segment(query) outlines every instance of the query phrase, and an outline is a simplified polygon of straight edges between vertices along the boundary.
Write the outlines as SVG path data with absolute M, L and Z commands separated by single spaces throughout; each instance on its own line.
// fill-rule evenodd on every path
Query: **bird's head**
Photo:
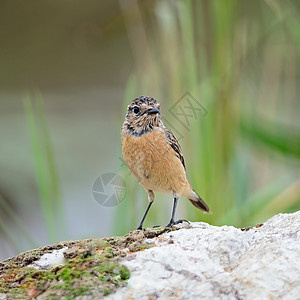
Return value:
M 153 130 L 154 127 L 158 127 L 160 124 L 160 105 L 157 100 L 151 97 L 141 96 L 131 101 L 127 108 L 127 112 L 123 126 L 124 129 L 129 130 L 131 134 L 137 135 L 141 135 Z

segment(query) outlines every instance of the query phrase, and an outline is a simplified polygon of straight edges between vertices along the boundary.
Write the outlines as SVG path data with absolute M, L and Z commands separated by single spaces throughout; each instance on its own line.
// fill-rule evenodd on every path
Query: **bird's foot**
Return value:
M 165 226 L 167 227 L 171 227 L 171 228 L 175 225 L 185 222 L 187 222 L 189 225 L 190 223 L 188 220 L 184 219 L 180 219 L 176 221 L 172 220 L 169 222 L 170 223 Z

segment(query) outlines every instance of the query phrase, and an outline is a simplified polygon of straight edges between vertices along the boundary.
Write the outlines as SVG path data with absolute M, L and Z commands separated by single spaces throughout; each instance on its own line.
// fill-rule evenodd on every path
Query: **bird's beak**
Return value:
M 156 114 L 161 112 L 158 110 L 159 109 L 154 108 L 153 108 L 149 110 L 148 109 L 147 114 Z

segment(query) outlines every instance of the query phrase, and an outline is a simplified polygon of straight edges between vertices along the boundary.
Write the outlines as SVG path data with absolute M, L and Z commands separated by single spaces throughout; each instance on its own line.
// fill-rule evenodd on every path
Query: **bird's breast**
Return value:
M 146 189 L 167 193 L 171 193 L 175 191 L 179 192 L 187 183 L 185 171 L 183 165 L 166 139 L 163 129 L 157 127 L 156 129 L 142 136 L 138 137 L 131 135 L 122 135 L 122 148 L 124 159 L 128 167 L 137 179 Z

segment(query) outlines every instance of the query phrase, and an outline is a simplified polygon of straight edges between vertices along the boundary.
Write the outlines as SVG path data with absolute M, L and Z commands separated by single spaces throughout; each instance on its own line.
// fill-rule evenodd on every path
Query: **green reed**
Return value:
M 50 242 L 54 242 L 58 240 L 58 233 L 66 230 L 62 224 L 63 217 L 62 210 L 62 205 L 59 184 L 59 180 L 57 170 L 54 159 L 54 155 L 50 138 L 42 96 L 39 92 L 33 91 L 24 98 L 24 103 L 25 113 L 27 120 L 29 134 L 33 151 L 33 155 L 36 173 L 36 177 L 40 201 L 48 236 Z

